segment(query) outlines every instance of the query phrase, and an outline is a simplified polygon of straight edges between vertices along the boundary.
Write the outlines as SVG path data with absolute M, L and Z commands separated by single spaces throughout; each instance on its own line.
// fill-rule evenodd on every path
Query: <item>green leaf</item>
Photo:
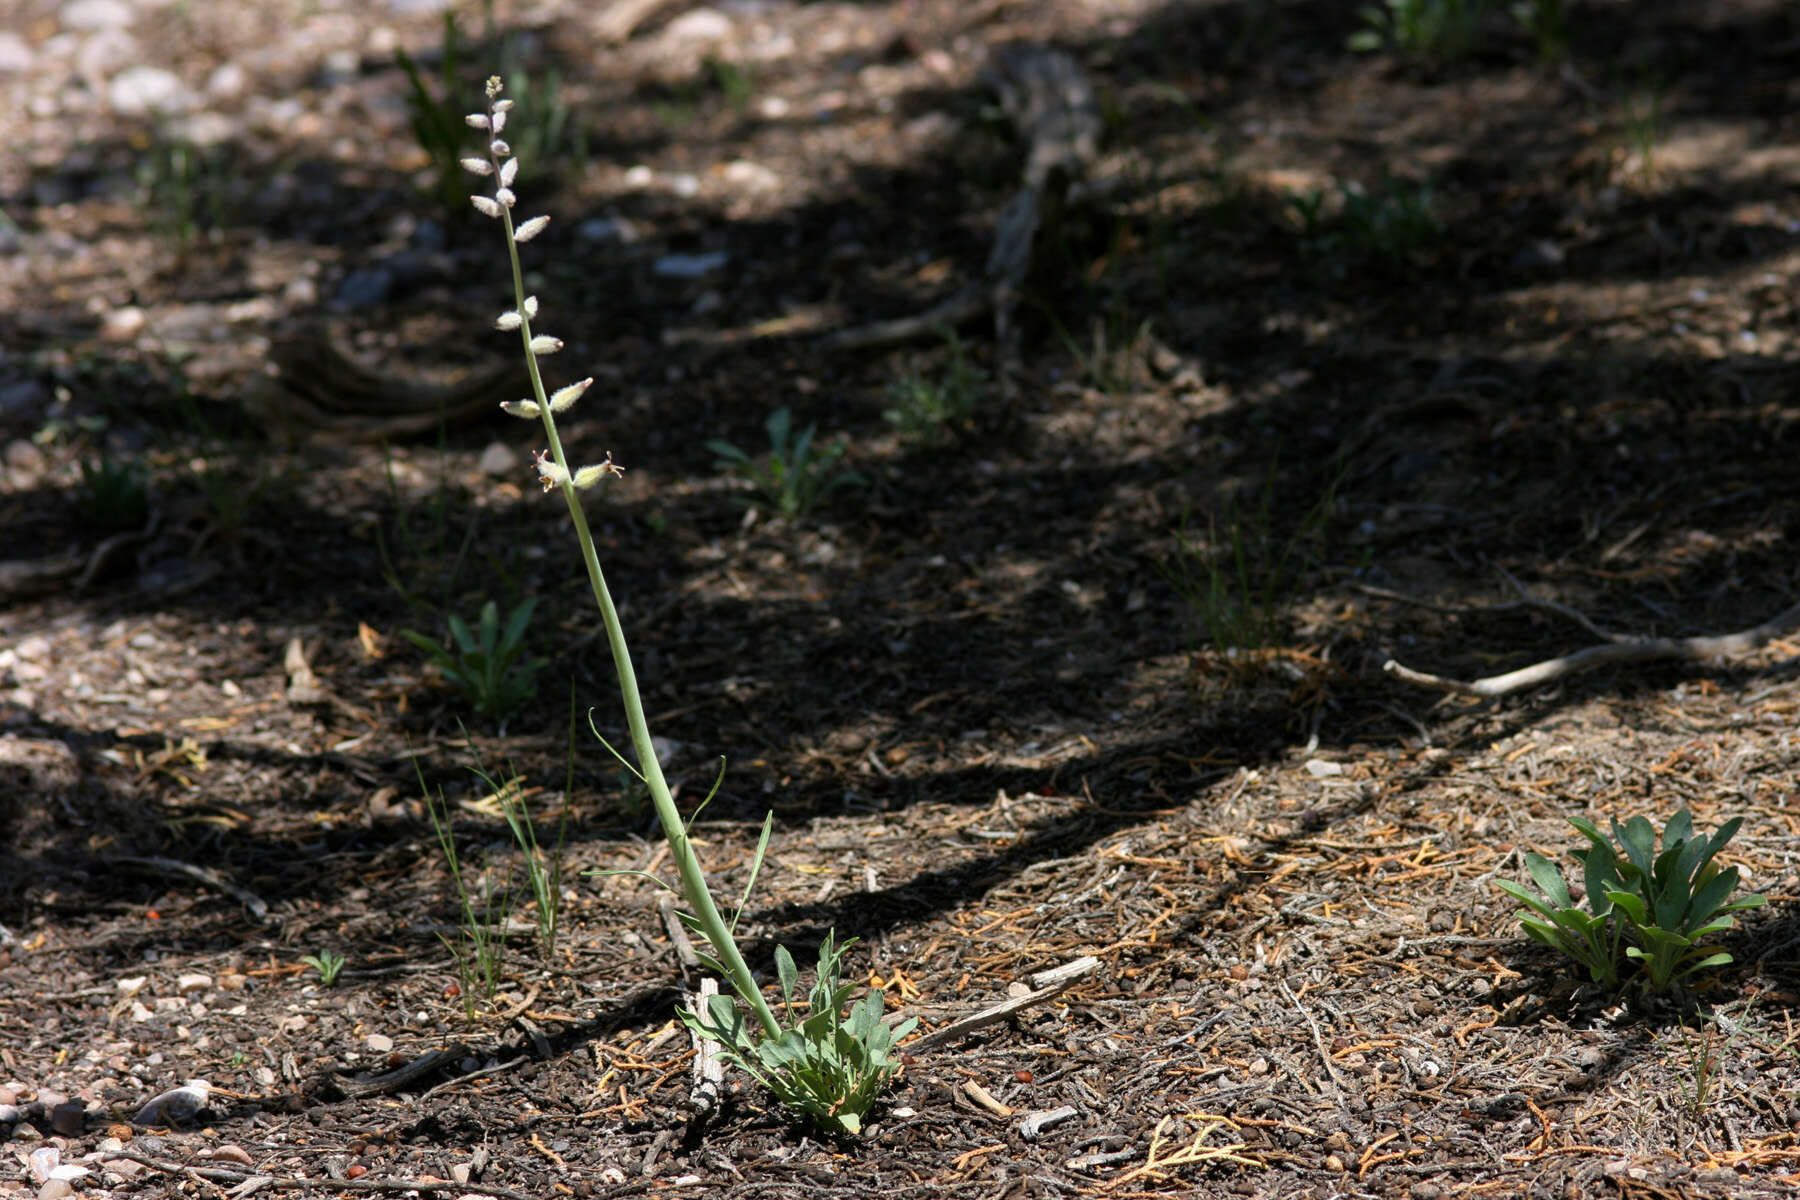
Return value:
M 1722 906 L 1738 884 L 1737 869 L 1733 867 L 1714 875 L 1692 897 L 1685 914 L 1684 926 L 1707 922 Z
M 1526 857 L 1527 870 L 1540 888 L 1556 907 L 1565 908 L 1573 904 L 1572 898 L 1560 871 L 1544 857 L 1534 852 L 1527 852 Z
M 500 649 L 504 652 L 509 652 L 518 646 L 530 622 L 538 599 L 534 597 L 527 599 L 514 609 L 509 619 L 500 641 Z
M 1690 810 L 1683 808 L 1672 817 L 1665 828 L 1662 839 L 1662 845 L 1665 851 L 1671 848 L 1690 841 L 1692 837 L 1692 819 Z
M 1652 877 L 1654 873 L 1656 836 L 1653 826 L 1643 816 L 1634 816 L 1622 827 L 1615 821 L 1612 826 L 1615 837 L 1624 848 L 1630 861 L 1644 877 Z
M 465 656 L 476 654 L 480 648 L 468 626 L 458 615 L 452 614 L 449 618 L 449 628 L 456 647 Z
M 785 946 L 777 945 L 774 955 L 780 989 L 791 1020 L 793 1019 L 793 1006 L 798 987 L 798 972 L 794 959 Z
M 750 456 L 737 446 L 722 439 L 712 439 L 704 443 L 706 447 L 722 460 L 716 465 L 721 468 L 733 467 L 752 462 Z
M 1507 894 L 1527 906 L 1534 912 L 1546 918 L 1552 918 L 1556 910 L 1542 898 L 1531 893 L 1519 885 L 1510 881 L 1496 880 L 1494 885 Z M 1520 913 L 1521 919 L 1525 919 L 1525 914 Z
M 787 457 L 786 451 L 791 423 L 791 414 L 785 406 L 776 410 L 766 419 L 765 427 L 772 448 L 778 456 Z
M 1649 924 L 1649 915 L 1644 900 L 1634 893 L 1616 890 L 1607 893 L 1608 898 L 1626 917 L 1634 926 L 1643 926 Z
M 737 922 L 748 902 L 753 890 L 765 856 L 772 832 L 773 813 L 772 809 L 766 816 L 751 862 L 745 887 L 736 909 L 733 913 L 728 924 L 730 932 L 735 935 Z
M 1733 956 L 1727 952 L 1721 951 L 1702 958 L 1681 970 L 1674 978 L 1678 979 L 1706 967 L 1726 965 L 1734 961 Z
M 413 630 L 400 630 L 401 636 L 426 653 L 436 665 L 443 666 L 454 662 L 453 656 L 447 649 L 433 639 Z

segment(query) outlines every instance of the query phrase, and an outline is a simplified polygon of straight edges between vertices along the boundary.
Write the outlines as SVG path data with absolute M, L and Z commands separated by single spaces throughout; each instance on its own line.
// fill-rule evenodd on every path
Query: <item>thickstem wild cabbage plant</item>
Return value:
M 486 156 L 463 158 L 462 165 L 473 174 L 496 181 L 494 194 L 471 197 L 476 210 L 502 224 L 510 260 L 515 306 L 497 317 L 496 327 L 521 336 L 533 397 L 500 405 L 510 416 L 540 420 L 549 449 L 535 453 L 533 465 L 546 493 L 558 489 L 565 499 L 612 652 L 637 764 L 619 760 L 642 779 L 665 834 L 680 881 L 680 892 L 692 911 L 683 919 L 709 941 L 716 957 L 706 963 L 725 977 L 756 1020 L 760 1037 L 714 1006 L 703 1014 L 681 1013 L 684 1022 L 698 1034 L 721 1042 L 742 1062 L 757 1062 L 769 1069 L 761 1077 L 784 1103 L 832 1128 L 855 1135 L 876 1091 L 898 1068 L 888 1055 L 892 1042 L 910 1030 L 912 1021 L 891 1030 L 873 1017 L 881 1008 L 878 994 L 863 1002 L 846 1026 L 837 1007 L 847 997 L 835 984 L 842 948 L 828 944 L 819 974 L 831 984 L 814 990 L 830 1007 L 785 1030 L 768 1003 L 715 902 L 656 755 L 622 627 L 599 562 L 579 493 L 620 472 L 609 452 L 603 462 L 571 469 L 554 418 L 569 409 L 595 381 L 590 377 L 547 394 L 538 360 L 563 348 L 562 340 L 533 330 L 539 301 L 525 293 L 518 246 L 540 234 L 550 218 L 536 215 L 515 225 L 512 214 L 519 163 L 502 135 L 514 101 L 501 98 L 502 80 L 495 76 L 487 81 L 487 112 L 470 114 L 466 124 L 488 136 Z M 784 993 L 792 987 L 790 957 L 779 955 Z M 756 861 L 758 867 L 771 827 L 766 821 Z

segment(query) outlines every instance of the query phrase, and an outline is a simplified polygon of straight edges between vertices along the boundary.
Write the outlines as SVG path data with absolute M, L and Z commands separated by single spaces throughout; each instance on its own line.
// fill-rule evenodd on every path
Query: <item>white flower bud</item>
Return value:
M 509 109 L 503 109 L 496 105 L 492 116 L 490 125 L 492 132 L 498 134 L 504 127 Z
M 500 331 L 509 332 L 518 330 L 524 321 L 518 311 L 508 311 L 501 314 L 495 321 L 495 327 Z
M 527 419 L 538 418 L 541 413 L 541 408 L 536 402 L 528 399 L 501 402 L 500 407 L 509 415 Z
M 514 157 L 506 160 L 499 169 L 499 182 L 502 187 L 511 187 L 515 181 L 519 166 L 518 159 Z
M 480 195 L 473 195 L 471 199 L 473 206 L 484 215 L 493 218 L 498 218 L 502 211 L 499 205 L 491 198 Z
M 532 218 L 520 224 L 515 231 L 514 238 L 515 242 L 521 243 L 529 241 L 537 236 L 548 225 L 550 217 L 541 215 Z
M 523 313 L 527 319 L 535 319 L 538 314 L 538 301 L 534 294 L 526 298 L 523 305 Z
M 592 487 L 607 475 L 618 475 L 622 470 L 611 463 L 610 458 L 605 463 L 582 467 L 574 473 L 573 482 L 576 488 L 585 490 Z
M 493 199 L 501 206 L 510 210 L 516 203 L 516 196 L 510 188 L 499 188 Z
M 465 116 L 465 121 L 469 127 L 481 130 L 487 130 L 490 126 L 489 118 L 485 114 L 473 113 Z
M 461 166 L 469 172 L 477 176 L 487 176 L 493 173 L 493 166 L 489 160 L 477 157 L 468 157 L 460 160 Z
M 495 157 L 502 158 L 509 156 L 511 152 L 509 144 L 503 140 L 496 138 L 490 142 L 490 150 Z
M 560 414 L 569 409 L 594 382 L 592 376 L 562 388 L 551 395 L 549 399 L 552 412 Z
M 551 459 L 548 451 L 534 453 L 534 465 L 545 492 L 569 478 L 567 470 Z
M 495 113 L 505 113 L 510 111 L 514 106 L 515 102 L 511 99 L 504 99 L 496 102 L 492 107 Z
M 539 334 L 533 337 L 530 342 L 530 351 L 535 356 L 541 356 L 555 353 L 561 350 L 564 345 L 563 341 L 552 336 Z

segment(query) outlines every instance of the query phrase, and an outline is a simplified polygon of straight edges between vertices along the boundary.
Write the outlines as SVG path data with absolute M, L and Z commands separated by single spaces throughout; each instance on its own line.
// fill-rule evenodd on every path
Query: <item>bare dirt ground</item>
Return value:
M 11 1195 L 940 1196 L 1775 1196 L 1800 1182 L 1794 836 L 1800 812 L 1800 645 L 1780 639 L 1729 661 L 1605 668 L 1485 703 L 1403 686 L 1383 661 L 1469 679 L 1583 647 L 1594 635 L 1506 582 L 1626 634 L 1679 636 L 1752 627 L 1795 602 L 1800 485 L 1794 285 L 1800 261 L 1800 13 L 1777 1 L 1573 3 L 1567 65 L 1548 62 L 1502 13 L 1452 62 L 1346 51 L 1356 6 L 1314 2 L 749 2 L 720 5 L 497 4 L 510 62 L 540 86 L 554 70 L 568 124 L 522 178 L 523 209 L 556 217 L 525 261 L 568 371 L 600 378 L 564 436 L 584 462 L 610 449 L 628 472 L 589 505 L 673 776 L 692 805 L 727 758 L 725 786 L 696 828 L 722 893 L 736 894 L 765 811 L 776 832 L 744 924 L 749 958 L 855 935 L 854 972 L 933 1030 L 1082 955 L 1101 965 L 1055 999 L 908 1062 L 859 1141 L 820 1139 L 739 1078 L 705 1117 L 690 1112 L 683 973 L 647 882 L 588 869 L 667 869 L 643 801 L 584 729 L 568 746 L 571 701 L 620 738 L 614 674 L 560 504 L 531 485 L 531 429 L 495 415 L 381 443 L 327 438 L 267 400 L 265 361 L 309 328 L 388 376 L 456 383 L 517 350 L 490 322 L 510 296 L 495 228 L 440 201 L 407 114 L 403 50 L 436 82 L 446 36 L 434 5 L 18 0 L 0 7 L 0 82 L 12 120 L 0 171 L 0 430 L 6 441 L 0 547 L 0 1189 Z M 1664 1000 L 1619 1000 L 1525 939 L 1494 879 L 1522 879 L 1525 849 L 1567 861 L 1570 816 L 1666 818 L 1685 805 L 1704 829 L 1745 818 L 1727 856 L 1770 901 L 1723 940 L 1737 961 Z M 959 351 L 991 384 L 972 420 L 926 443 L 884 421 L 896 380 L 945 378 L 956 352 L 940 337 L 882 350 L 827 350 L 831 330 L 922 309 L 980 273 L 1021 152 L 979 71 L 991 48 L 1018 39 L 1063 47 L 1093 78 L 1105 124 L 1101 161 L 1027 301 L 1009 400 L 990 322 L 967 324 Z M 398 633 L 536 596 L 537 699 L 504 723 L 474 714 Z M 760 450 L 764 417 L 781 405 L 836 438 L 866 481 L 787 521 L 714 469 L 709 437 Z M 479 762 L 522 787 L 563 863 L 560 937 L 546 949 Z M 448 801 L 466 886 L 512 910 L 501 980 L 491 997 L 460 980 L 457 892 L 423 798 Z M 146 470 L 148 509 L 109 529 L 79 475 L 103 453 Z M 1213 623 L 1170 580 L 1184 528 L 1222 563 Z M 193 1078 L 219 1089 L 192 1119 L 135 1120 L 148 1099 Z M 495 55 L 476 7 L 461 13 L 467 112 Z M 333 988 L 301 959 L 326 950 L 348 960 Z M 90 1174 L 39 1183 L 48 1152 Z

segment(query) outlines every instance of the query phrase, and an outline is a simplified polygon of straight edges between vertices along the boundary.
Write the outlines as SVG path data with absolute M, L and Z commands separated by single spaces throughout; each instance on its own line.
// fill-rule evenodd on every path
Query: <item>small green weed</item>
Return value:
M 1626 96 L 1622 104 L 1621 123 L 1623 141 L 1639 172 L 1648 180 L 1656 175 L 1655 157 L 1661 134 L 1667 84 L 1652 74 L 1646 73 Z
M 1618 849 L 1589 820 L 1573 816 L 1568 820 L 1591 844 L 1575 854 L 1583 868 L 1587 908 L 1575 904 L 1559 870 L 1540 854 L 1526 853 L 1527 869 L 1541 894 L 1505 880 L 1495 884 L 1527 907 L 1517 915 L 1528 937 L 1565 953 L 1585 967 L 1594 982 L 1617 988 L 1630 964 L 1640 967 L 1636 982 L 1647 993 L 1662 993 L 1694 971 L 1731 962 L 1731 956 L 1703 941 L 1734 926 L 1733 913 L 1762 906 L 1766 899 L 1757 893 L 1728 903 L 1739 882 L 1738 868 L 1719 869 L 1712 860 L 1741 826 L 1742 818 L 1732 818 L 1710 839 L 1693 834 L 1691 813 L 1683 808 L 1665 826 L 1658 853 L 1656 830 L 1642 815 L 1611 826 Z
M 145 147 L 134 169 L 139 201 L 152 229 L 182 249 L 228 224 L 234 201 L 235 174 L 230 168 L 224 147 L 203 147 L 183 138 L 158 134 Z
M 1513 17 L 1531 37 L 1540 60 L 1550 64 L 1560 63 L 1567 57 L 1570 38 L 1568 15 L 1563 0 L 1515 0 L 1511 7 Z
M 895 1042 L 912 1032 L 918 1021 L 912 1017 L 891 1028 L 883 1022 L 884 1004 L 881 992 L 872 991 L 842 1014 L 855 986 L 840 982 L 844 954 L 856 943 L 854 937 L 839 945 L 829 932 L 821 946 L 815 980 L 808 995 L 806 1019 L 797 1017 L 798 969 L 786 947 L 777 947 L 774 958 L 788 1026 L 778 1035 L 753 1038 L 740 1011 L 729 995 L 713 995 L 704 1014 L 682 1010 L 678 1015 L 691 1031 L 720 1045 L 720 1057 L 752 1076 L 792 1110 L 805 1114 L 820 1126 L 856 1135 L 877 1094 L 902 1065 L 890 1052 Z
M 540 847 L 535 824 L 526 801 L 522 777 L 514 776 L 499 784 L 490 776 L 478 758 L 472 772 L 486 785 L 522 856 L 527 883 L 531 893 L 541 952 L 546 962 L 553 959 L 558 935 L 562 889 L 564 836 L 566 832 L 568 790 L 553 849 L 547 853 Z M 569 732 L 568 787 L 572 790 L 575 713 L 572 705 Z
M 462 42 L 454 10 L 446 10 L 443 15 L 444 36 L 437 85 L 446 99 L 436 97 L 421 68 L 404 49 L 395 48 L 396 59 L 407 78 L 409 89 L 407 104 L 412 129 L 419 146 L 433 165 L 433 196 L 447 210 L 462 214 L 465 204 L 458 161 L 462 153 L 465 125 L 455 105 L 446 98 L 456 95 L 460 87 Z
M 1386 48 L 1405 55 L 1442 62 L 1462 58 L 1472 48 L 1479 22 L 1489 7 L 1489 0 L 1384 0 L 1379 4 L 1367 4 L 1357 11 L 1364 28 L 1351 35 L 1347 42 L 1349 50 L 1371 53 Z
M 1288 202 L 1300 223 L 1303 250 L 1341 276 L 1351 270 L 1377 267 L 1400 273 L 1417 268 L 1420 259 L 1440 244 L 1444 230 L 1437 217 L 1434 190 L 1428 181 L 1413 182 L 1385 176 L 1373 191 L 1354 184 L 1339 184 L 1335 192 L 1316 189 L 1290 197 Z
M 74 499 L 75 511 L 84 523 L 96 531 L 108 534 L 142 529 L 148 520 L 149 498 L 146 473 L 136 461 L 116 459 L 103 451 L 97 460 L 82 462 L 79 467 L 81 483 Z
M 464 65 L 472 48 L 461 33 L 454 9 L 443 13 L 443 47 L 435 85 L 428 82 L 425 71 L 402 49 L 395 49 L 396 60 L 407 78 L 409 119 L 418 145 L 432 164 L 432 196 L 458 218 L 468 209 L 461 162 L 468 128 L 453 98 L 463 90 Z M 562 76 L 551 67 L 534 76 L 516 62 L 509 46 L 502 45 L 499 54 L 525 116 L 508 130 L 512 153 L 530 162 L 547 167 L 560 156 L 580 160 L 587 156 L 586 136 L 561 97 Z M 500 40 L 491 3 L 487 7 L 488 43 Z
M 1258 650 L 1272 647 L 1283 637 L 1284 615 L 1299 579 L 1298 558 L 1305 543 L 1316 538 L 1335 508 L 1337 491 L 1345 470 L 1336 471 L 1321 498 L 1303 516 L 1292 533 L 1284 537 L 1277 531 L 1272 510 L 1278 458 L 1272 456 L 1266 477 L 1249 504 L 1234 496 L 1227 504 L 1222 520 L 1209 516 L 1204 534 L 1191 528 L 1191 514 L 1185 513 L 1176 531 L 1176 555 L 1160 564 L 1160 571 L 1188 605 L 1212 646 L 1221 650 Z
M 843 438 L 816 451 L 813 444 L 817 425 L 810 424 L 795 435 L 789 410 L 783 406 L 770 415 L 765 424 L 771 450 L 764 458 L 756 458 L 724 439 L 709 440 L 706 447 L 717 456 L 716 469 L 732 472 L 753 483 L 779 515 L 786 518 L 801 517 L 833 492 L 845 487 L 866 486 L 866 478 L 853 470 L 837 468 L 848 447 Z
M 446 645 L 414 630 L 402 630 L 401 635 L 425 652 L 447 681 L 462 692 L 479 714 L 507 717 L 523 706 L 534 693 L 534 678 L 548 660 L 524 658 L 523 642 L 537 599 L 529 598 L 513 609 L 502 628 L 497 605 L 491 599 L 482 607 L 475 630 L 454 613 L 449 618 L 450 645 Z
M 987 398 L 987 375 L 965 355 L 962 342 L 953 330 L 946 330 L 950 359 L 941 374 L 934 378 L 916 369 L 888 386 L 888 399 L 895 406 L 884 411 L 884 418 L 907 438 L 923 442 L 943 441 L 968 428 Z
M 451 811 L 441 792 L 425 786 L 422 772 L 419 779 L 426 801 L 427 811 L 456 890 L 460 916 L 459 937 L 456 941 L 441 932 L 438 936 L 456 963 L 461 997 L 467 1019 L 474 1021 L 480 1000 L 491 1003 L 499 988 L 504 960 L 504 932 L 510 912 L 506 898 L 508 887 L 494 887 L 490 879 L 484 886 L 480 909 L 465 880 L 452 826 Z
M 1689 1118 L 1696 1121 L 1703 1119 L 1719 1081 L 1720 1052 L 1722 1048 L 1712 1028 L 1709 1024 L 1700 1031 L 1698 1038 L 1691 1038 L 1684 1028 L 1680 1042 L 1686 1058 L 1691 1087 L 1687 1092 L 1684 1107 Z
M 345 957 L 328 950 L 324 950 L 317 954 L 301 956 L 301 962 L 315 969 L 323 986 L 334 987 L 346 962 Z
M 709 57 L 703 61 L 703 67 L 709 74 L 714 85 L 734 112 L 741 114 L 747 110 L 755 88 L 754 77 L 745 66 L 722 59 Z

